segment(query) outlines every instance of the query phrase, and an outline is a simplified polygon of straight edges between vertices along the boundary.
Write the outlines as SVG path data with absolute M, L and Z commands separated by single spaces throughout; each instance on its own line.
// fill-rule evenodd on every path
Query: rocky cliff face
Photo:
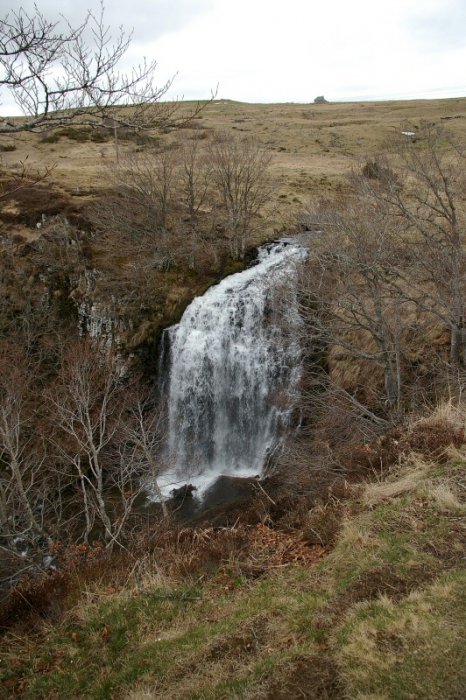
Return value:
M 116 255 L 114 249 L 108 253 L 96 237 L 73 226 L 63 217 L 43 217 L 33 240 L 5 235 L 0 241 L 2 253 L 0 264 L 0 326 L 27 318 L 34 318 L 34 326 L 41 336 L 64 326 L 63 335 L 71 333 L 89 337 L 106 348 L 112 347 L 125 356 L 130 357 L 149 373 L 156 371 L 157 345 L 162 329 L 178 321 L 187 305 L 216 281 L 241 267 L 223 267 L 217 271 L 197 272 L 181 267 L 165 270 L 150 267 L 142 254 L 138 257 Z

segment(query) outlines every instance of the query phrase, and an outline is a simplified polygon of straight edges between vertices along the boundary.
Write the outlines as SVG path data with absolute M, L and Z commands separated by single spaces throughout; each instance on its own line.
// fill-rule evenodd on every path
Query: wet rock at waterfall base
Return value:
M 221 506 L 231 503 L 250 499 L 256 493 L 259 476 L 249 477 L 237 477 L 229 475 L 221 475 L 204 494 L 203 503 L 204 510 L 212 507 Z
M 171 493 L 171 497 L 172 501 L 176 502 L 180 502 L 186 499 L 191 499 L 195 496 L 194 492 L 197 491 L 197 488 L 191 484 L 186 484 L 181 487 L 172 489 L 170 493 Z
M 211 525 L 222 526 L 229 526 L 238 518 L 238 514 L 250 506 L 257 494 L 259 477 L 240 477 L 221 475 L 200 498 L 196 498 L 195 488 L 190 483 L 172 491 L 172 497 L 168 502 L 172 510 L 181 521 L 192 526 L 207 522 Z
M 184 521 L 188 521 L 197 515 L 199 510 L 200 502 L 196 497 L 195 498 L 197 489 L 193 484 L 185 484 L 178 488 L 173 488 L 170 492 L 170 498 L 167 502 L 171 510 L 175 513 L 177 517 Z

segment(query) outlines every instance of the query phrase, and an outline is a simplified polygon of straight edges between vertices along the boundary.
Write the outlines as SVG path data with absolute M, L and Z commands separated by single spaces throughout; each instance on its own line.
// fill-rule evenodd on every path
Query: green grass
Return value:
M 346 517 L 333 549 L 318 565 L 275 568 L 262 578 L 250 581 L 229 562 L 220 569 L 229 576 L 230 586 L 226 589 L 216 572 L 200 580 L 161 584 L 158 578 L 130 584 L 114 595 L 97 589 L 88 593 L 61 623 L 43 626 L 37 638 L 7 638 L 1 656 L 0 669 L 7 698 L 13 691 L 25 698 L 80 698 L 145 700 L 151 698 L 204 700 L 307 697 L 413 699 L 459 698 L 466 684 L 464 643 L 466 574 L 462 568 L 465 541 L 458 537 L 459 513 L 441 507 L 434 496 L 440 483 L 452 489 L 461 481 L 464 464 L 454 463 L 420 470 L 411 487 L 398 495 L 385 498 L 383 482 L 379 492 L 372 490 L 369 504 L 361 497 L 352 504 L 355 514 Z M 389 484 L 404 483 L 408 468 L 391 476 Z
M 386 598 L 372 602 L 363 602 L 353 610 L 337 635 L 336 654 L 339 659 L 350 697 L 373 697 L 397 700 L 420 698 L 427 700 L 462 698 L 466 684 L 466 571 L 447 574 L 439 577 L 434 584 L 413 593 L 399 602 Z

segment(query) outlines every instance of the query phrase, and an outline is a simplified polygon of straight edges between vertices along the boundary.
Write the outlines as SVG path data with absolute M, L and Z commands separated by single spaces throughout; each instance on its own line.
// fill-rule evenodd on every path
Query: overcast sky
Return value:
M 157 59 L 159 83 L 178 73 L 170 97 L 207 98 L 218 84 L 218 97 L 253 102 L 310 102 L 319 94 L 330 100 L 372 100 L 396 98 L 424 98 L 466 96 L 466 0 L 107 0 L 106 19 L 113 26 L 123 25 L 127 30 L 135 29 L 127 64 L 136 63 L 144 56 Z M 98 8 L 98 0 L 84 0 L 80 10 L 75 0 L 36 0 L 44 15 L 55 17 L 58 10 L 74 24 L 83 18 L 85 7 Z M 2 16 L 20 3 L 0 1 Z M 22 7 L 32 11 L 34 0 L 23 0 Z M 3 96 L 3 112 L 7 101 Z

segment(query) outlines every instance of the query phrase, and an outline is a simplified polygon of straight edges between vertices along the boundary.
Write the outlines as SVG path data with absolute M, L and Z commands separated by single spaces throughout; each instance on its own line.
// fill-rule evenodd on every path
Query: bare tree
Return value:
M 57 382 L 48 395 L 49 405 L 55 417 L 56 432 L 52 440 L 63 474 L 75 482 L 81 498 L 81 514 L 85 522 L 83 540 L 87 541 L 95 525 L 101 530 L 108 547 L 112 547 L 119 536 L 137 493 L 134 475 L 121 457 L 119 446 L 119 438 L 124 410 L 123 389 L 120 380 L 120 367 L 113 355 L 105 356 L 87 342 L 80 342 L 68 348 Z M 122 502 L 122 510 L 114 508 L 117 500 Z M 107 497 L 113 491 L 113 497 Z
M 201 219 L 205 209 L 211 209 L 211 193 L 212 163 L 197 141 L 193 141 L 189 145 L 185 144 L 181 153 L 181 163 L 178 176 L 178 189 L 181 202 L 186 212 L 189 227 L 190 247 L 189 266 L 193 269 L 197 268 L 201 234 L 200 227 Z
M 3 340 L 0 344 L 0 538 L 4 546 L 14 549 L 15 540 L 32 544 L 42 537 L 46 542 L 48 538 L 45 522 L 49 503 L 50 492 L 54 489 L 50 483 L 50 473 L 44 465 L 46 456 L 43 442 L 36 435 L 36 419 L 40 404 L 35 393 L 37 377 L 32 361 L 27 358 L 15 344 Z
M 330 357 L 347 356 L 347 364 L 358 360 L 361 368 L 366 362 L 383 370 L 385 399 L 391 417 L 399 418 L 406 403 L 406 382 L 415 372 L 412 347 L 421 347 L 423 332 L 436 318 L 450 330 L 450 367 L 455 369 L 455 378 L 466 363 L 466 342 L 465 309 L 466 293 L 464 151 L 442 130 L 426 126 L 420 131 L 416 142 L 391 144 L 391 150 L 367 163 L 361 172 L 354 172 L 350 179 L 354 192 L 341 203 L 332 202 L 312 217 L 321 223 L 322 231 L 313 241 L 302 289 L 303 308 L 307 321 L 307 333 L 312 345 L 323 343 L 331 352 Z M 367 398 L 370 388 L 365 381 L 364 392 Z M 377 374 L 372 385 L 377 387 Z
M 394 228 L 398 230 L 403 257 L 399 262 L 393 281 L 400 295 L 416 304 L 420 312 L 436 316 L 450 330 L 450 363 L 453 368 L 466 367 L 466 257 L 465 253 L 466 233 L 465 169 L 466 152 L 444 129 L 425 125 L 419 132 L 415 143 L 407 142 L 391 144 L 392 156 L 380 156 L 373 161 L 369 177 L 354 179 L 360 196 L 382 204 Z
M 403 383 L 402 379 L 403 343 L 413 304 L 403 297 L 392 284 L 398 253 L 391 223 L 382 209 L 356 197 L 353 201 L 346 201 L 339 210 L 334 202 L 315 216 L 323 222 L 323 232 L 313 241 L 301 286 L 301 298 L 306 324 L 307 342 L 314 346 L 323 345 L 370 363 L 383 370 L 386 402 L 392 415 L 399 415 L 401 411 Z
M 22 8 L 10 12 L 0 20 L 0 93 L 6 91 L 10 93 L 26 118 L 12 122 L 4 121 L 0 126 L 0 135 L 27 131 L 42 132 L 70 123 L 92 127 L 141 129 L 178 126 L 200 110 L 200 105 L 194 107 L 188 117 L 179 115 L 176 103 L 161 103 L 172 83 L 172 78 L 159 87 L 154 82 L 155 61 L 144 61 L 128 73 L 121 72 L 121 64 L 130 46 L 132 37 L 121 28 L 114 36 L 104 20 L 104 6 L 102 2 L 98 14 L 88 11 L 82 23 L 74 28 L 64 17 L 59 21 L 51 21 L 36 8 L 30 15 Z
M 122 377 L 121 360 L 111 353 L 104 354 L 87 342 L 81 341 L 69 347 L 55 385 L 48 393 L 48 402 L 54 418 L 55 430 L 51 442 L 54 446 L 56 470 L 73 484 L 79 505 L 74 522 L 78 524 L 78 536 L 88 543 L 91 534 L 104 537 L 107 548 L 112 548 L 115 543 L 122 544 L 127 526 L 134 510 L 134 504 L 149 481 L 157 487 L 158 466 L 157 453 L 161 438 L 160 421 L 148 398 L 142 398 L 142 387 L 129 385 Z
M 131 404 L 131 408 L 127 415 L 124 432 L 127 438 L 126 451 L 126 460 L 138 474 L 142 474 L 142 481 L 149 490 L 155 491 L 160 503 L 164 517 L 168 516 L 169 512 L 159 485 L 158 480 L 164 466 L 160 459 L 160 451 L 164 436 L 162 413 L 155 408 L 149 391 L 145 391 L 139 386 Z
M 112 190 L 107 196 L 96 203 L 91 209 L 91 215 L 95 226 L 105 237 L 109 254 L 136 256 L 144 254 L 138 263 L 149 270 L 170 268 L 176 258 L 176 247 L 171 222 L 173 201 L 175 196 L 175 153 L 170 149 L 156 152 L 148 149 L 147 151 L 129 154 L 115 166 L 109 174 Z
M 210 154 L 212 162 L 212 174 L 214 187 L 218 198 L 219 218 L 229 242 L 232 256 L 237 259 L 241 259 L 254 232 L 265 206 L 270 200 L 272 188 L 269 176 L 270 155 L 258 145 L 249 140 L 235 140 L 222 135 L 211 145 Z

